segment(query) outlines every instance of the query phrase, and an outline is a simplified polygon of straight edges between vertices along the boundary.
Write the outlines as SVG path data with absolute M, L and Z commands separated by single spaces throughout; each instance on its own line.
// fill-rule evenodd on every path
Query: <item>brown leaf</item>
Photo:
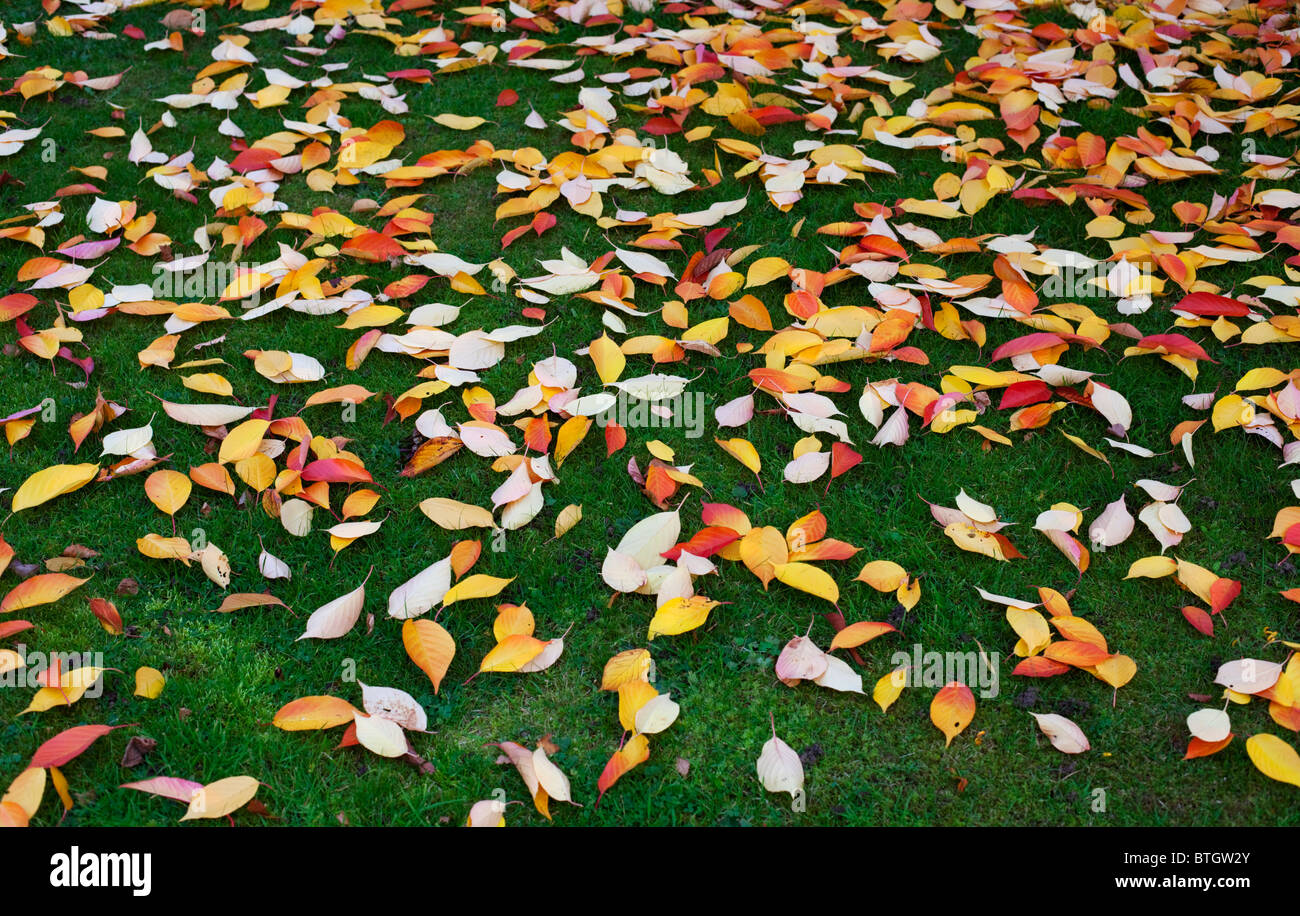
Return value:
M 157 745 L 157 741 L 152 738 L 138 735 L 130 737 L 124 752 L 121 765 L 126 768 L 131 768 L 141 765 L 144 761 L 146 756 L 152 752 Z

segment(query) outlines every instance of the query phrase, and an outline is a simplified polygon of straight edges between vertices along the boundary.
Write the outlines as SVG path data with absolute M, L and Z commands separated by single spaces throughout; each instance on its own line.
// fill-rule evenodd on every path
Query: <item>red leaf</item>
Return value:
M 676 561 L 684 550 L 696 556 L 707 558 L 739 538 L 739 534 L 730 528 L 719 526 L 710 526 L 702 529 L 687 541 L 676 545 L 660 554 L 666 559 Z
M 34 624 L 25 620 L 13 620 L 0 623 L 0 639 L 3 639 L 26 630 L 34 627 Z
M 1231 298 L 1204 292 L 1192 292 L 1182 298 L 1173 308 L 1177 310 L 1204 317 L 1226 316 L 1231 317 L 1245 317 L 1251 309 L 1248 305 Z
M 990 358 L 991 362 L 996 362 L 1001 359 L 1059 345 L 1064 342 L 1061 337 L 1055 334 L 1046 332 L 1039 332 L 1023 336 L 1009 341 L 996 349 Z
M 999 410 L 1013 409 L 1047 401 L 1051 398 L 1051 390 L 1044 382 L 1036 380 L 1013 383 L 1005 389 L 999 405 Z
M 401 245 L 388 236 L 373 230 L 369 230 L 351 238 L 340 247 L 340 253 L 350 255 L 359 259 L 371 262 L 381 262 L 401 257 L 407 252 Z
M 501 246 L 503 250 L 508 247 L 521 236 L 527 233 L 532 227 L 527 224 L 512 229 L 503 235 L 501 242 Z
M 1212 613 L 1218 614 L 1227 608 L 1241 592 L 1242 586 L 1239 581 L 1220 577 L 1210 588 L 1211 608 Z
M 510 107 L 517 103 L 519 99 L 519 95 L 515 90 L 507 88 L 500 93 L 496 102 L 496 107 Z
M 82 725 L 69 728 L 49 739 L 38 748 L 28 767 L 41 767 L 62 766 L 78 756 L 86 750 L 100 737 L 114 730 L 115 726 L 97 725 Z M 127 725 L 116 728 L 133 726 Z
M 863 456 L 848 446 L 838 441 L 831 446 L 831 478 L 839 477 L 863 461 Z
M 545 211 L 536 214 L 532 221 L 531 226 L 536 235 L 539 236 L 556 225 L 557 219 L 553 214 Z
M 334 458 L 314 461 L 304 467 L 301 473 L 302 479 L 309 482 L 320 481 L 335 483 L 373 482 L 371 475 L 361 466 L 346 459 Z
M 1214 626 L 1211 616 L 1201 608 L 1193 606 L 1185 606 L 1181 610 L 1184 617 L 1190 625 L 1203 634 L 1212 638 L 1214 634 Z
M 615 422 L 609 422 L 605 429 L 605 437 L 607 449 L 607 458 L 624 447 L 627 441 L 627 434 L 623 427 Z
M 1171 353 L 1195 360 L 1205 360 L 1213 362 L 1201 346 L 1184 335 L 1180 334 L 1158 334 L 1144 336 L 1138 342 L 1137 346 L 1146 349 L 1163 349 Z

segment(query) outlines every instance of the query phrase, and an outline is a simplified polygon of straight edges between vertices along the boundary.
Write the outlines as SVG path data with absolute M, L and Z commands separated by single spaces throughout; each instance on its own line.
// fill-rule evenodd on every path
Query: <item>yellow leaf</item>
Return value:
M 666 601 L 656 612 L 650 623 L 647 639 L 652 641 L 657 635 L 676 635 L 696 629 L 705 622 L 711 609 L 719 604 L 700 595 L 686 598 L 678 596 Z
M 1138 578 L 1161 578 L 1173 574 L 1177 569 L 1177 563 L 1173 558 L 1164 556 L 1148 556 L 1135 561 L 1130 567 L 1125 579 Z
M 1007 559 L 998 540 L 990 533 L 959 522 L 954 522 L 945 527 L 944 532 L 957 546 L 964 550 L 985 555 L 1002 561 Z
M 748 269 L 745 282 L 745 288 L 764 285 L 787 276 L 791 268 L 790 263 L 781 257 L 765 257 L 753 262 Z
M 231 776 L 194 790 L 194 795 L 190 800 L 190 807 L 181 820 L 185 821 L 199 819 L 199 817 L 223 817 L 247 805 L 257 793 L 258 781 L 250 776 Z
M 452 499 L 440 497 L 434 497 L 421 501 L 419 508 L 423 513 L 442 528 L 450 530 L 460 530 L 471 527 L 495 527 L 495 522 L 491 512 L 482 507 L 463 503 Z
M 447 592 L 443 599 L 443 607 L 449 606 L 457 601 L 496 596 L 509 584 L 514 581 L 514 577 L 508 578 L 501 578 L 483 574 L 476 574 L 468 577 L 458 583 Z
M 222 441 L 217 460 L 223 464 L 235 462 L 248 458 L 256 453 L 270 424 L 266 419 L 251 419 L 243 422 L 230 431 Z
M 182 537 L 165 538 L 155 533 L 150 533 L 142 538 L 137 539 L 136 545 L 138 550 L 142 555 L 157 559 L 180 559 L 187 565 L 192 548 L 188 541 Z
M 41 504 L 51 499 L 74 491 L 82 487 L 94 479 L 99 470 L 98 464 L 81 464 L 77 465 L 56 465 L 37 472 L 27 478 L 14 494 L 11 509 L 15 513 Z
M 765 590 L 775 575 L 776 566 L 786 563 L 789 557 L 786 537 L 777 529 L 770 526 L 750 530 L 739 542 L 738 552 L 741 560 L 763 583 Z
M 833 578 L 821 568 L 805 563 L 794 562 L 774 565 L 775 577 L 784 584 L 824 599 L 833 604 L 839 601 L 839 589 Z
M 1274 735 L 1260 732 L 1247 740 L 1246 749 L 1251 760 L 1260 772 L 1272 779 L 1300 787 L 1300 754 L 1286 742 Z
M 70 811 L 73 807 L 73 803 L 66 778 L 58 767 L 50 767 L 50 773 L 51 781 L 63 804 L 66 811 Z
M 492 649 L 484 658 L 480 666 L 480 672 L 517 672 L 540 654 L 546 647 L 548 642 L 520 633 L 508 637 Z
M 236 474 L 250 487 L 259 493 L 267 489 L 275 482 L 276 470 L 274 463 L 270 457 L 263 453 L 258 452 L 235 463 Z
M 55 602 L 90 579 L 80 579 L 61 573 L 48 573 L 33 576 L 25 580 L 11 590 L 0 603 L 0 613 L 6 613 Z
M 0 799 L 0 803 L 13 803 L 22 809 L 29 818 L 35 815 L 42 799 L 46 780 L 46 769 L 39 767 L 32 767 L 22 771 L 12 782 L 8 789 Z
M 710 319 L 693 326 L 681 334 L 681 341 L 697 341 L 717 346 L 726 336 L 729 330 L 729 318 L 725 316 Z
M 878 680 L 873 690 L 872 696 L 874 701 L 880 706 L 883 712 L 887 712 L 888 708 L 898 699 L 907 683 L 907 666 L 901 666 Z
M 555 456 L 555 464 L 557 468 L 561 467 L 564 461 L 575 448 L 583 441 L 591 427 L 593 422 L 590 417 L 582 416 L 573 416 L 564 422 L 560 427 L 556 435 Z
M 487 122 L 484 118 L 476 116 L 466 116 L 444 113 L 431 118 L 434 122 L 451 129 L 463 131 L 476 128 Z
M 143 666 L 137 669 L 135 676 L 135 695 L 150 699 L 156 699 L 161 693 L 165 684 L 165 679 L 161 672 L 154 668 Z
M 737 437 L 729 440 L 714 439 L 716 443 L 725 451 L 757 476 L 761 469 L 761 460 L 754 446 L 745 439 Z
M 647 681 L 653 664 L 649 651 L 645 649 L 632 649 L 619 653 L 607 661 L 602 674 L 601 690 L 610 691 L 618 690 L 622 685 L 634 681 Z
M 610 339 L 606 333 L 588 346 L 588 354 L 592 361 L 601 380 L 605 384 L 610 384 L 617 381 L 625 368 L 626 359 L 619 345 Z
M 1051 640 L 1051 633 L 1045 618 L 1037 610 L 1012 607 L 1007 607 L 1006 619 L 1022 642 L 1016 648 L 1016 655 L 1032 656 L 1043 650 Z
M 560 538 L 580 522 L 582 518 L 582 504 L 569 504 L 557 516 L 555 526 L 555 538 Z
M 974 716 L 976 705 L 974 697 L 969 687 L 953 681 L 938 691 L 930 707 L 930 716 L 932 723 L 946 736 L 946 746 L 950 745 L 952 740 L 969 725 Z
M 657 690 L 648 682 L 634 679 L 623 684 L 618 689 L 619 703 L 618 714 L 620 722 L 627 731 L 636 731 L 635 724 L 635 716 L 645 704 L 659 695 Z
M 866 563 L 856 578 L 869 585 L 878 591 L 885 592 L 894 591 L 908 581 L 908 575 L 905 569 L 895 562 L 884 560 L 877 560 Z
M 273 718 L 272 725 L 282 730 L 290 731 L 327 729 L 353 721 L 356 711 L 352 704 L 343 699 L 331 696 L 307 696 L 292 701 L 280 708 Z
M 197 373 L 183 378 L 182 383 L 186 388 L 206 394 L 222 397 L 229 397 L 233 395 L 233 388 L 230 382 L 218 373 Z

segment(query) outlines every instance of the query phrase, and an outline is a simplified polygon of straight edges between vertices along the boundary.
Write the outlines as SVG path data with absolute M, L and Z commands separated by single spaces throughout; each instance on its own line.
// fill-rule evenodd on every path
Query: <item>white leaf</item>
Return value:
M 829 469 L 831 457 L 830 452 L 819 452 L 808 452 L 789 462 L 784 466 L 783 475 L 785 481 L 796 484 L 808 483 L 818 479 Z
M 286 563 L 263 549 L 259 556 L 258 565 L 259 571 L 264 578 L 271 579 L 291 579 L 291 571 Z
M 539 785 L 546 791 L 548 796 L 557 801 L 572 802 L 569 779 L 547 756 L 543 748 L 538 746 L 532 754 L 532 762 L 534 777 Z
M 633 557 L 643 570 L 662 564 L 663 560 L 661 554 L 677 544 L 681 531 L 680 517 L 676 511 L 668 511 L 649 516 L 633 525 L 625 534 L 615 550 Z
M 140 427 L 115 431 L 104 436 L 102 442 L 102 455 L 130 456 L 146 446 L 152 441 L 153 433 L 151 424 Z
M 542 492 L 542 485 L 540 481 L 531 485 L 530 490 L 518 499 L 508 504 L 503 508 L 501 516 L 501 527 L 506 530 L 516 530 L 528 524 L 534 519 L 544 506 L 544 498 Z
M 398 619 L 410 619 L 421 615 L 440 603 L 451 586 L 451 564 L 450 557 L 445 557 L 429 566 L 396 588 L 389 597 L 388 606 L 389 616 Z
M 996 512 L 989 506 L 975 500 L 967 495 L 962 488 L 955 500 L 958 509 L 975 523 L 991 524 L 997 520 Z
M 660 694 L 647 701 L 637 712 L 634 719 L 635 730 L 642 734 L 656 734 L 665 730 L 677 719 L 680 709 L 679 704 L 672 700 L 669 694 Z
M 647 581 L 647 575 L 634 556 L 610 548 L 602 565 L 602 579 L 611 588 L 618 592 L 628 593 L 638 591 Z
M 358 588 L 325 604 L 316 610 L 307 621 L 305 631 L 297 640 L 309 638 L 330 639 L 338 638 L 348 633 L 357 622 L 364 604 L 365 594 L 365 582 Z
M 756 764 L 757 774 L 765 789 L 770 792 L 789 792 L 792 797 L 803 791 L 804 775 L 802 764 L 797 753 L 773 733 L 773 737 L 765 743 Z
M 909 421 L 906 408 L 899 406 L 883 424 L 870 443 L 879 447 L 887 445 L 902 446 L 908 441 L 910 433 Z
M 280 518 L 282 525 L 288 533 L 298 537 L 306 536 L 312 529 L 312 517 L 316 506 L 301 499 L 291 498 L 283 503 L 281 507 Z
M 681 394 L 690 380 L 685 378 L 656 373 L 611 384 L 635 399 L 644 400 L 652 403 L 675 398 Z
M 827 655 L 827 669 L 813 681 L 820 686 L 842 692 L 863 693 L 863 685 L 862 676 L 843 660 L 835 656 Z
M 354 716 L 356 738 L 363 747 L 380 756 L 391 758 L 403 756 L 408 750 L 407 740 L 401 726 L 392 720 L 376 716 L 365 716 L 357 711 Z
M 654 274 L 664 277 L 675 277 L 676 275 L 666 263 L 648 253 L 615 249 L 617 255 L 620 261 L 635 273 L 647 273 Z
M 1132 423 L 1132 414 L 1130 406 L 1126 399 L 1117 391 L 1093 382 L 1090 396 L 1093 405 L 1112 426 L 1124 432 L 1128 430 Z
M 1089 539 L 1095 547 L 1112 547 L 1123 543 L 1131 534 L 1134 528 L 1134 520 L 1126 506 L 1125 498 L 1122 494 L 1121 497 L 1108 505 L 1089 528 Z
M 1190 733 L 1195 737 L 1210 743 L 1222 741 L 1231 734 L 1231 724 L 1229 716 L 1225 710 L 1212 708 L 1204 708 L 1191 713 L 1187 718 L 1187 725 Z
M 1057 714 L 1043 714 L 1031 713 L 1036 720 L 1041 731 L 1045 734 L 1056 749 L 1066 754 L 1077 754 L 1090 750 L 1090 744 L 1086 736 L 1076 723 L 1065 717 Z
M 746 394 L 730 401 L 715 409 L 715 419 L 720 427 L 737 427 L 742 426 L 750 421 L 754 414 L 754 400 L 752 394 Z
M 1246 658 L 1225 663 L 1220 667 L 1214 683 L 1227 687 L 1238 693 L 1254 695 L 1270 688 L 1277 682 L 1283 669 L 1281 665 L 1263 660 Z
M 181 404 L 161 400 L 161 405 L 165 413 L 174 420 L 183 424 L 214 427 L 231 424 L 247 417 L 256 408 L 222 404 Z
M 369 686 L 358 681 L 362 689 L 364 710 L 371 715 L 393 721 L 403 728 L 423 732 L 427 727 L 427 716 L 423 708 L 410 694 L 397 688 Z

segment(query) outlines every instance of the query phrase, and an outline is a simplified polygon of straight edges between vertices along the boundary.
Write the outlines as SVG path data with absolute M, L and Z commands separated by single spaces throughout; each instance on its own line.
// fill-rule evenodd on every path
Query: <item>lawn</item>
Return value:
M 1127 441 L 1156 453 L 1148 458 L 1105 444 L 1109 424 L 1080 392 L 1038 428 L 1015 429 L 997 384 L 976 422 L 1010 440 L 996 445 L 965 423 L 940 434 L 912 414 L 907 443 L 881 446 L 857 403 L 865 385 L 895 379 L 947 393 L 953 366 L 1012 368 L 994 349 L 1032 332 L 1052 330 L 1048 295 L 1022 320 L 957 311 L 988 333 L 983 344 L 916 324 L 904 341 L 923 361 L 887 352 L 816 366 L 845 386 L 828 392 L 862 461 L 841 476 L 791 484 L 781 473 L 805 435 L 751 379 L 773 334 L 731 320 L 715 352 L 686 348 L 673 363 L 630 351 L 622 379 L 660 372 L 688 379 L 707 404 L 704 428 L 627 428 L 627 445 L 610 456 L 597 426 L 558 466 L 535 519 L 517 530 L 444 530 L 417 508 L 433 496 L 488 508 L 507 475 L 467 448 L 419 476 L 400 476 L 419 435 L 385 406 L 449 359 L 375 350 L 353 370 L 348 353 L 366 329 L 286 308 L 243 322 L 241 302 L 198 297 L 235 315 L 182 330 L 171 366 L 142 366 L 138 354 L 164 333 L 169 310 L 72 321 L 69 288 L 34 290 L 38 304 L 2 325 L 0 416 L 42 405 L 36 424 L 9 448 L 0 483 L 12 491 L 45 467 L 100 461 L 104 434 L 151 423 L 158 464 L 7 515 L 0 532 L 16 554 L 0 581 L 0 595 L 76 543 L 96 552 L 68 573 L 90 581 L 59 601 L 2 615 L 35 623 L 0 648 L 103 653 L 102 695 L 26 714 L 33 687 L 0 689 L 0 787 L 19 776 L 40 744 L 76 724 L 121 725 L 60 769 L 70 785 L 70 811 L 48 789 L 32 825 L 170 825 L 186 812 L 176 801 L 118 787 L 162 775 L 206 784 L 240 774 L 260 781 L 256 805 L 232 815 L 238 825 L 462 825 L 476 802 L 502 798 L 508 825 L 545 825 L 515 767 L 498 764 L 498 742 L 547 747 L 581 807 L 551 803 L 555 825 L 1300 825 L 1295 785 L 1264 776 L 1245 751 L 1247 737 L 1269 732 L 1294 747 L 1297 735 L 1270 717 L 1267 700 L 1227 703 L 1235 739 L 1218 754 L 1186 761 L 1189 713 L 1225 703 L 1215 672 L 1235 658 L 1284 662 L 1300 631 L 1298 606 L 1278 593 L 1300 584 L 1285 546 L 1268 538 L 1278 511 L 1297 501 L 1279 448 L 1262 437 L 1208 423 L 1193 436 L 1195 468 L 1169 436 L 1181 422 L 1211 418 L 1181 400 L 1194 392 L 1228 396 L 1248 369 L 1293 370 L 1287 343 L 1251 344 L 1171 312 L 1189 290 L 1224 295 L 1266 314 L 1289 314 L 1254 277 L 1295 284 L 1294 247 L 1275 238 L 1297 204 L 1247 214 L 1251 191 L 1235 218 L 1277 222 L 1258 236 L 1258 261 L 1203 260 L 1187 292 L 1158 268 L 1164 290 L 1142 314 L 1121 314 L 1116 297 L 1071 297 L 1112 327 L 1101 347 L 1073 340 L 1059 364 L 1093 373 L 1132 405 Z M 192 149 L 197 170 L 238 153 L 220 127 L 228 117 L 252 146 L 324 100 L 312 86 L 292 89 L 281 106 L 170 107 L 160 99 L 188 92 L 224 36 L 244 35 L 257 63 L 214 75 L 247 74 L 249 94 L 267 86 L 266 68 L 342 84 L 337 113 L 358 128 L 395 119 L 406 134 L 389 156 L 402 162 L 484 141 L 497 151 L 586 152 L 559 122 L 585 87 L 611 87 L 620 127 L 681 156 L 696 187 L 671 196 L 647 187 L 609 190 L 604 212 L 686 213 L 744 198 L 719 248 L 758 246 L 736 269 L 768 257 L 827 274 L 860 237 L 817 232 L 880 204 L 891 222 L 978 241 L 967 252 L 936 254 L 899 235 L 905 255 L 871 262 L 937 266 L 947 278 L 997 274 L 979 296 L 999 296 L 998 238 L 1033 233 L 1028 246 L 1111 259 L 1120 240 L 1196 229 L 1168 250 L 1215 244 L 1224 229 L 1184 224 L 1174 205 L 1212 202 L 1249 182 L 1247 154 L 1296 161 L 1297 129 L 1250 129 L 1178 140 L 1152 106 L 1174 88 L 1138 92 L 1118 77 L 1113 100 L 1066 101 L 1022 151 L 987 91 L 950 95 L 955 79 L 1001 51 L 994 34 L 1068 48 L 1087 24 L 1063 6 L 1007 2 L 1015 17 L 947 3 L 897 5 L 893 19 L 925 18 L 940 53 L 919 63 L 884 54 L 888 36 L 854 37 L 844 8 L 887 22 L 883 3 L 807 4 L 756 20 L 765 31 L 836 25 L 839 63 L 875 67 L 907 82 L 843 81 L 874 96 L 854 118 L 850 98 L 828 135 L 810 116 L 823 101 L 797 94 L 798 66 L 747 82 L 749 93 L 801 116 L 748 133 L 699 107 L 734 75 L 700 77 L 679 131 L 656 136 L 645 129 L 667 119 L 601 76 L 646 67 L 669 79 L 685 65 L 641 52 L 579 55 L 577 41 L 653 20 L 657 28 L 711 30 L 729 15 L 696 2 L 577 24 L 537 1 L 553 32 L 468 24 L 455 4 L 333 3 L 356 11 L 330 43 L 319 23 L 304 54 L 283 27 L 241 32 L 239 24 L 289 14 L 288 2 L 206 9 L 206 34 L 183 33 L 183 51 L 142 49 L 166 37 L 166 5 L 143 5 L 84 26 L 73 3 L 53 4 L 72 35 L 35 1 L 7 2 L 0 88 L 39 68 L 123 78 L 113 87 L 5 95 L 5 129 L 43 127 L 0 167 L 0 221 L 25 216 L 27 203 L 57 200 L 64 221 L 46 228 L 43 250 L 14 237 L 0 239 L 3 294 L 29 291 L 38 259 L 77 235 L 102 239 L 85 221 L 97 197 L 153 212 L 174 258 L 197 254 L 196 229 L 249 215 L 219 212 L 203 179 L 187 202 L 127 160 L 131 134 L 173 116 L 149 138 L 168 158 Z M 683 542 L 703 527 L 702 503 L 725 503 L 778 530 L 819 509 L 831 536 L 860 549 L 849 559 L 817 562 L 836 581 L 846 621 L 887 621 L 899 629 L 858 648 L 865 695 L 777 680 L 777 654 L 796 635 L 830 647 L 832 604 L 718 556 L 694 589 L 720 603 L 697 630 L 646 640 L 655 598 L 614 592 L 601 576 L 608 549 L 657 508 L 627 468 L 648 469 L 656 439 L 703 485 L 684 484 L 665 504 L 680 509 Z M 241 253 L 217 243 L 212 259 L 267 263 L 285 246 L 325 260 L 321 281 L 352 277 L 370 297 L 421 268 L 336 253 L 343 242 L 284 225 L 283 217 L 328 207 L 375 231 L 388 219 L 352 205 L 417 193 L 430 228 L 406 236 L 475 264 L 500 260 L 526 279 L 566 248 L 588 265 L 616 249 L 653 253 L 680 277 L 710 229 L 677 234 L 678 248 L 637 248 L 645 227 L 601 224 L 558 197 L 553 228 L 502 245 L 502 236 L 533 216 L 497 218 L 499 161 L 404 187 L 366 173 L 326 190 L 290 173 L 272 193 L 285 207 Z M 219 442 L 165 414 L 158 400 L 268 405 L 278 419 L 300 414 L 315 436 L 340 437 L 373 477 L 379 529 L 335 552 L 326 531 L 353 485 L 334 483 L 309 535 L 293 537 L 238 475 L 235 497 L 198 486 L 172 521 L 144 495 L 147 475 L 217 462 Z M 1091 236 L 1088 200 L 1036 202 L 1004 192 L 952 220 L 903 209 L 966 170 L 938 148 L 901 149 L 861 135 L 882 104 L 896 117 L 963 98 L 986 107 L 988 119 L 895 123 L 900 137 L 941 128 L 1027 187 L 1065 187 L 1085 171 L 1051 166 L 1042 150 L 1051 135 L 1170 139 L 1177 150 L 1214 149 L 1213 171 L 1131 184 L 1147 208 L 1118 204 L 1119 238 Z M 509 343 L 497 364 L 422 401 L 454 425 L 474 420 L 461 394 L 477 385 L 503 406 L 553 353 L 573 361 L 585 395 L 603 387 L 585 347 L 596 338 L 680 337 L 676 284 L 634 280 L 636 317 L 569 293 L 536 306 L 483 270 L 481 294 L 441 276 L 390 303 L 406 313 L 434 301 L 460 307 L 451 334 L 521 325 L 543 330 Z M 1040 513 L 1066 502 L 1090 522 L 1122 494 L 1134 516 L 1147 503 L 1138 479 L 1186 486 L 1177 501 L 1192 529 L 1165 553 L 1242 584 L 1207 638 L 1184 620 L 1183 606 L 1205 604 L 1169 578 L 1126 578 L 1132 563 L 1162 551 L 1142 522 L 1122 544 L 1096 550 L 1083 574 L 1033 526 Z M 1079 669 L 1044 678 L 1013 675 L 1017 639 L 1004 608 L 976 589 L 1037 605 L 1040 587 L 1058 590 L 1137 670 L 1119 690 Z M 514 578 L 498 596 L 457 601 L 435 616 L 455 640 L 455 657 L 438 691 L 407 655 L 388 594 L 466 539 L 483 544 L 472 574 Z M 343 729 L 287 731 L 271 725 L 281 707 L 302 696 L 335 696 L 362 707 L 361 683 L 406 690 L 428 714 L 428 733 L 407 733 L 416 762 L 339 744 Z M 998 666 L 998 688 L 950 745 L 930 719 L 935 687 L 910 686 L 883 712 L 871 689 L 913 645 L 941 653 L 986 653 Z M 1218 111 L 1294 109 L 1295 67 L 1276 67 L 1279 90 L 1252 101 L 1208 97 L 1217 60 L 1233 75 L 1263 71 L 1252 30 L 1273 4 L 1194 26 L 1183 61 L 1197 77 L 1178 91 Z M 608 658 L 644 646 L 654 655 L 654 687 L 681 705 L 677 721 L 649 739 L 650 756 L 596 799 L 606 761 L 626 741 L 616 693 L 599 690 Z M 745 161 L 718 146 L 727 137 L 793 160 L 802 143 L 847 143 L 896 169 L 805 188 L 783 212 Z M 543 672 L 482 672 L 500 602 L 528 605 L 540 639 L 565 637 L 563 656 Z M 1023 558 L 1006 562 L 958 548 L 926 505 L 952 506 L 960 490 L 995 509 Z M 547 43 L 539 57 L 581 62 L 578 82 L 496 59 L 415 79 L 384 76 L 526 37 Z M 136 541 L 151 533 L 221 546 L 232 570 L 225 590 L 193 564 L 142 556 Z M 785 272 L 773 283 L 685 302 L 690 327 L 721 316 L 745 293 L 763 301 L 777 330 L 800 321 L 782 306 L 791 284 Z M 774 725 L 804 768 L 804 796 L 765 792 L 754 767 Z M 97 289 L 153 282 L 160 255 L 122 246 L 88 261 Z M 366 581 L 362 619 L 341 638 L 300 640 L 308 614 Z M 1159 355 L 1124 355 L 1140 335 L 1181 333 L 1206 349 L 1195 383 Z M 247 350 L 287 350 L 320 360 L 324 380 L 280 385 L 257 371 Z M 854 578 L 869 560 L 893 560 L 921 582 L 912 608 Z M 889 293 L 854 275 L 822 290 L 819 309 L 858 306 L 881 318 Z M 22 329 L 52 329 L 61 318 L 82 335 L 70 351 L 94 370 L 19 347 Z M 1065 756 L 1048 742 L 1030 713 L 1064 715 L 1087 733 L 1090 751 Z M 95 407 L 96 393 L 129 409 L 74 449 L 68 423 Z M 743 427 L 719 428 L 713 409 L 753 391 L 758 411 Z M 304 406 L 313 392 L 353 383 L 377 394 L 361 403 Z M 743 436 L 763 459 L 758 478 L 713 441 Z M 1149 3 L 1110 10 L 1109 35 L 1135 35 Z M 266 591 L 286 604 L 213 613 L 227 595 Z M 194 372 L 220 372 L 234 397 L 205 396 L 182 384 Z M 114 601 L 127 631 L 112 635 L 90 610 L 91 597 Z M 134 695 L 137 668 L 158 668 L 167 684 L 154 700 Z M 360 89 L 391 84 L 410 110 L 391 115 Z M 263 548 L 289 565 L 292 579 L 268 581 L 258 571 Z M 1144 79 L 1133 39 L 1105 46 Z M 449 45 L 400 41 L 442 22 Z M 129 738 L 157 741 L 134 766 L 123 765 Z M 557 539 L 556 516 L 579 503 L 583 520 Z M 487 119 L 465 131 L 432 120 L 446 113 Z M 1296 186 L 1290 178 L 1257 180 L 1253 193 Z M 495 420 L 524 452 L 515 417 Z M 20 42 L 14 24 L 32 21 L 31 42 Z M 55 196 L 80 181 L 99 190 Z M 329 174 L 341 139 L 331 129 Z M 119 125 L 122 138 L 87 133 Z M 961 298 L 930 294 L 930 308 Z M 999 16 L 1025 30 L 995 30 Z

